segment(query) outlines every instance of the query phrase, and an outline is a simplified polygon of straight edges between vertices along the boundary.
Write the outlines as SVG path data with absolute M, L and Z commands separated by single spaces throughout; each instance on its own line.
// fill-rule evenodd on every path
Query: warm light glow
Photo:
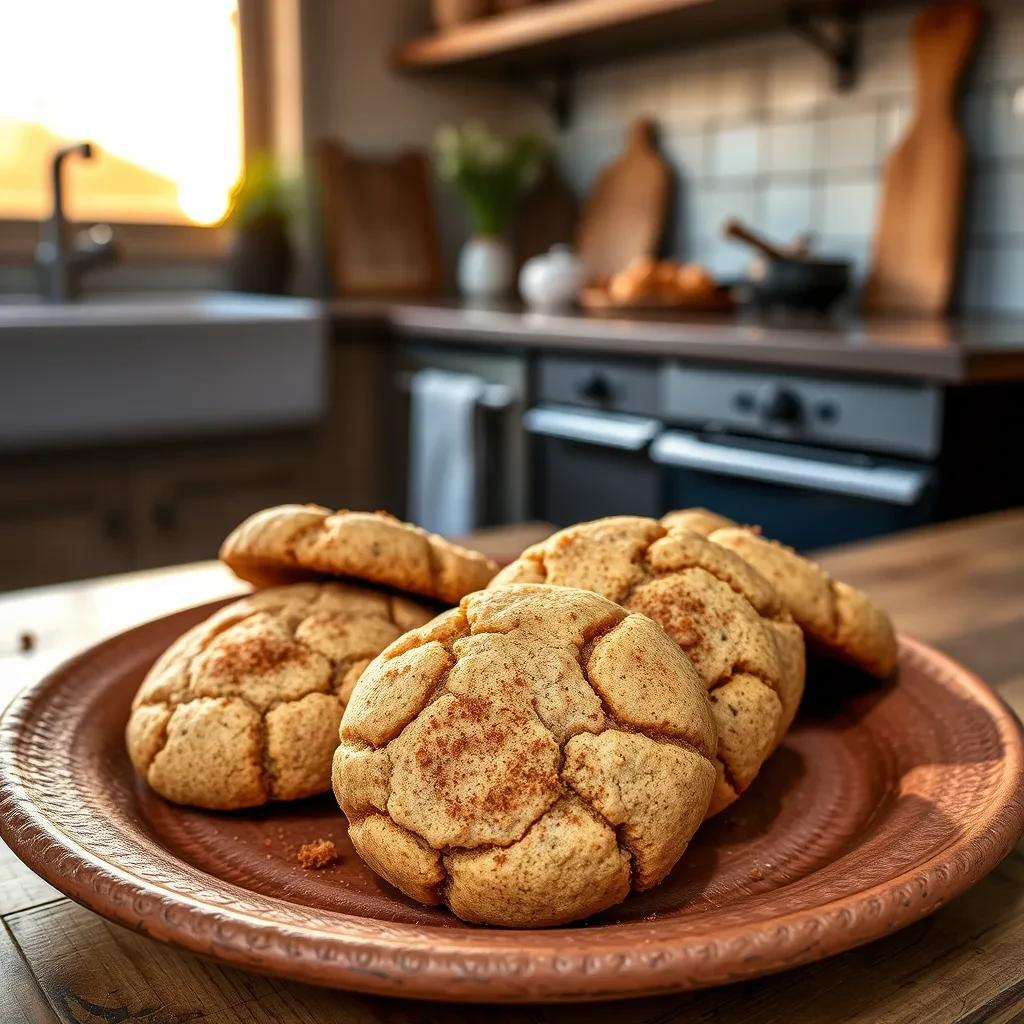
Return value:
M 227 0 L 0 0 L 0 218 L 39 218 L 48 214 L 48 159 L 54 148 L 68 141 L 90 140 L 97 144 L 98 156 L 90 162 L 76 160 L 68 169 L 68 214 L 77 220 L 215 223 L 227 212 L 230 191 L 241 175 L 243 154 L 240 60 L 236 2 Z

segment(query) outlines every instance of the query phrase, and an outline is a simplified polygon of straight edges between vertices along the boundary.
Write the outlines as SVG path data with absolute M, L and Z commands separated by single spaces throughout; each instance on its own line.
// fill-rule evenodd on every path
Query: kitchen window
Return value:
M 12 256 L 35 242 L 37 222 L 48 215 L 51 199 L 49 164 L 54 149 L 70 141 L 89 140 L 95 143 L 96 158 L 69 164 L 66 209 L 73 221 L 103 221 L 130 227 L 153 226 L 148 233 L 137 230 L 127 240 L 158 239 L 157 254 L 209 248 L 212 226 L 228 212 L 231 190 L 242 175 L 247 138 L 243 105 L 242 22 L 249 0 L 36 0 L 29 4 L 6 0 L 0 57 L 0 250 Z M 246 88 L 253 86 L 251 67 L 246 69 Z

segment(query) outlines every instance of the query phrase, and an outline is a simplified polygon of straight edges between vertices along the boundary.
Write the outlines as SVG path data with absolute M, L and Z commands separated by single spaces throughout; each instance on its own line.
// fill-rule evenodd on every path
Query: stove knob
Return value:
M 775 425 L 793 425 L 799 422 L 802 417 L 802 406 L 799 396 L 793 391 L 787 388 L 776 385 L 768 385 L 759 392 L 757 407 L 761 418 L 765 423 Z
M 577 392 L 582 399 L 597 403 L 607 403 L 612 397 L 612 388 L 607 378 L 595 372 L 588 380 L 577 387 Z

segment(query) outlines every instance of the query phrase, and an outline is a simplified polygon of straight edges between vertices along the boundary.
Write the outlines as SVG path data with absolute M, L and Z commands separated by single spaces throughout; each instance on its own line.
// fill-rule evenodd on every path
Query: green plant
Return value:
M 293 220 L 296 208 L 295 186 L 281 176 L 272 157 L 265 153 L 256 153 L 248 160 L 243 177 L 232 191 L 230 208 L 224 223 L 237 230 L 244 230 L 253 227 L 271 225 L 285 227 Z
M 500 138 L 478 122 L 470 122 L 460 127 L 444 126 L 437 131 L 435 146 L 437 172 L 443 180 L 451 181 L 464 196 L 475 231 L 484 235 L 498 235 L 504 231 L 523 192 L 535 182 L 543 166 L 547 150 L 544 140 L 534 134 L 522 133 L 510 139 Z

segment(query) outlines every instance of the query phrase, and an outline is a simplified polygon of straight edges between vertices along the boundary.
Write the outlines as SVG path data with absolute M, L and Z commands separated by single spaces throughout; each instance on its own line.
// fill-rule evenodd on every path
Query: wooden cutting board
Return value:
M 912 51 L 916 83 L 916 107 L 909 131 L 889 156 L 885 170 L 882 202 L 876 228 L 872 265 L 864 296 L 868 311 L 938 315 L 947 309 L 954 284 L 966 164 L 966 142 L 956 122 L 956 90 L 977 42 L 983 12 L 974 0 L 952 0 L 928 6 L 918 15 L 913 28 Z
M 346 296 L 408 296 L 435 295 L 441 291 L 442 273 L 440 247 L 434 214 L 429 162 L 424 152 L 408 151 L 391 158 L 357 155 L 338 141 L 325 140 L 317 147 L 324 223 L 324 236 L 335 294 Z
M 670 190 L 670 172 L 667 164 L 656 151 L 654 126 L 650 120 L 640 119 L 631 126 L 623 153 L 599 175 L 586 201 L 577 230 L 576 247 L 592 274 L 602 276 L 622 270 L 634 257 L 655 254 L 662 234 Z

